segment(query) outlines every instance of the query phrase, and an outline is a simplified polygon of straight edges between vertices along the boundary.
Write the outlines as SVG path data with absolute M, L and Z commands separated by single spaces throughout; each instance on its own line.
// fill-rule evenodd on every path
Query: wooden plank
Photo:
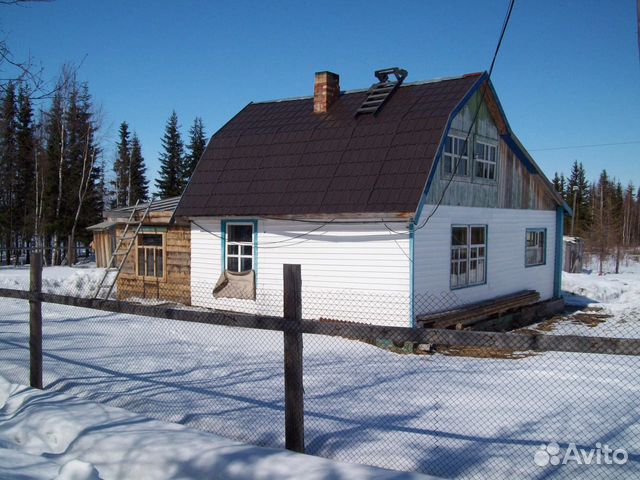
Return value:
M 30 332 L 29 342 L 30 354 L 30 385 L 35 388 L 42 389 L 43 385 L 42 334 L 42 308 L 41 301 L 34 296 L 41 293 L 42 279 L 42 256 L 41 252 L 32 252 L 30 260 L 30 292 L 33 296 L 29 301 L 29 308 L 30 314 L 29 318 Z
M 606 338 L 583 336 L 484 332 L 465 330 L 461 331 L 441 329 L 414 329 L 406 327 L 381 326 L 358 323 L 326 323 L 313 320 L 304 320 L 298 325 L 293 325 L 282 318 L 271 316 L 258 316 L 233 312 L 174 308 L 134 304 L 121 301 L 81 298 L 45 293 L 32 293 L 28 291 L 0 288 L 0 297 L 28 300 L 35 299 L 44 302 L 163 319 L 168 319 L 215 325 L 276 331 L 283 331 L 287 329 L 305 334 L 315 334 L 363 340 L 373 342 L 380 337 L 400 343 L 407 341 L 449 346 L 470 346 L 540 352 L 549 351 L 624 355 L 640 355 L 640 339 Z
M 285 412 L 285 445 L 287 449 L 304 454 L 304 412 L 303 367 L 303 338 L 299 326 L 302 320 L 302 302 L 301 265 L 283 264 L 284 292 L 284 318 L 287 322 L 284 332 Z
M 531 290 L 525 290 L 510 294 L 462 306 L 458 308 L 442 312 L 418 316 L 417 320 L 419 324 L 424 326 L 431 325 L 436 328 L 444 328 L 455 325 L 482 318 L 522 306 L 531 304 L 537 302 L 540 296 L 538 292 Z

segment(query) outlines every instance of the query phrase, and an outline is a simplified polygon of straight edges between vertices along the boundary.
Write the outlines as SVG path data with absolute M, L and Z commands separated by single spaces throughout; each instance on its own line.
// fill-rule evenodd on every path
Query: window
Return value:
M 243 272 L 252 270 L 254 268 L 253 229 L 253 224 L 228 224 L 226 226 L 226 269 L 235 272 Z
M 486 226 L 479 226 L 465 225 L 465 226 L 452 226 L 451 253 L 451 288 L 458 288 L 486 283 L 486 247 L 487 243 L 486 232 Z
M 497 148 L 495 145 L 489 144 L 476 140 L 474 150 L 474 177 L 491 180 L 495 180 L 496 176 L 496 170 Z
M 160 278 L 164 277 L 164 266 L 165 262 L 164 255 L 164 243 L 162 234 L 139 234 L 137 238 L 137 276 Z
M 533 266 L 546 264 L 546 229 L 527 229 L 526 234 L 525 266 Z
M 445 175 L 453 175 L 454 169 L 456 175 L 463 176 L 469 176 L 469 160 L 467 148 L 467 143 L 464 138 L 448 135 L 445 142 L 443 157 L 443 167 Z

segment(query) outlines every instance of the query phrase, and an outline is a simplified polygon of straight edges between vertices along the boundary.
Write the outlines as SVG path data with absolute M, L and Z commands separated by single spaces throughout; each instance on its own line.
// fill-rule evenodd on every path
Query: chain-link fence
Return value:
M 302 290 L 304 398 L 305 452 L 315 455 L 450 478 L 637 478 L 640 474 L 640 381 L 637 373 L 640 366 L 640 319 L 631 312 L 610 312 L 591 307 L 570 315 L 559 315 L 507 333 L 446 329 L 408 328 L 418 308 L 434 312 L 461 308 L 454 294 L 431 294 L 412 300 L 407 295 L 326 290 Z M 285 383 L 283 325 L 283 289 L 257 291 L 251 282 L 247 285 L 190 285 L 191 305 L 179 305 L 161 298 L 136 298 L 90 303 L 99 280 L 91 274 L 45 282 L 42 291 L 71 296 L 43 304 L 43 386 L 257 445 L 285 447 Z M 8 298 L 6 290 L 0 292 L 0 374 L 15 382 L 29 382 L 29 302 L 24 298 Z

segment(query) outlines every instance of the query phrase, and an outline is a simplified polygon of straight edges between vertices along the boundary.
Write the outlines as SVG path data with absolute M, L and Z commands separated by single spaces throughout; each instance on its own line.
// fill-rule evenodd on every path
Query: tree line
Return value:
M 104 209 L 123 207 L 151 200 L 148 177 L 140 139 L 127 122 L 121 122 L 113 156 L 105 155 L 103 115 L 95 104 L 87 83 L 79 80 L 73 67 L 65 66 L 49 96 L 37 95 L 29 79 L 13 79 L 0 84 L 0 170 L 0 260 L 5 263 L 18 262 L 21 256 L 27 263 L 30 250 L 34 248 L 44 249 L 47 263 L 55 265 L 75 263 L 78 245 L 89 245 L 92 237 L 85 227 L 101 222 Z M 189 130 L 187 144 L 183 142 L 177 115 L 174 110 L 168 119 L 163 136 L 155 199 L 181 195 L 207 143 L 202 118 L 197 117 Z
M 588 250 L 599 255 L 601 264 L 608 255 L 615 255 L 617 272 L 623 253 L 630 248 L 640 246 L 640 188 L 636 188 L 631 181 L 626 186 L 603 170 L 596 181 L 589 182 L 582 162 L 574 161 L 569 176 L 556 172 L 553 179 L 554 187 L 573 210 L 573 217 L 565 217 L 564 234 L 582 237 Z

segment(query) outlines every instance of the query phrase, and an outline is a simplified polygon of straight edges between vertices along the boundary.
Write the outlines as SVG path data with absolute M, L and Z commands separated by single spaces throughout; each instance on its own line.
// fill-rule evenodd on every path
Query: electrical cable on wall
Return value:
M 439 199 L 431 213 L 426 218 L 423 223 L 414 227 L 414 231 L 420 230 L 426 226 L 428 222 L 433 216 L 441 205 L 445 195 L 453 180 L 454 176 L 457 171 L 460 161 L 465 152 L 469 159 L 469 146 L 468 142 L 472 131 L 473 130 L 482 106 L 484 102 L 485 95 L 488 87 L 481 88 L 481 97 L 478 103 L 475 114 L 467 133 L 465 140 L 465 149 L 458 157 L 450 177 L 441 194 Z M 501 33 L 495 50 L 487 76 L 487 82 L 490 81 L 500 47 L 502 43 L 511 14 L 514 6 L 515 0 L 511 0 L 507 12 L 501 31 Z

